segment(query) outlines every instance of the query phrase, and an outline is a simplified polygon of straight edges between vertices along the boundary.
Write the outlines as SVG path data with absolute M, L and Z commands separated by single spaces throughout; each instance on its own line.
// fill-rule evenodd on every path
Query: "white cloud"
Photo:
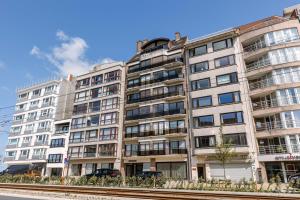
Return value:
M 74 75 L 78 75 L 87 72 L 92 66 L 97 64 L 88 60 L 85 55 L 88 46 L 85 40 L 79 37 L 71 37 L 65 34 L 63 31 L 60 30 L 55 33 L 57 38 L 61 43 L 53 48 L 52 48 L 50 53 L 42 52 L 36 45 L 31 49 L 30 54 L 38 58 L 46 60 L 56 67 L 59 73 L 63 75 L 73 74 Z M 114 61 L 110 58 L 105 58 L 100 61 L 100 63 L 107 63 Z

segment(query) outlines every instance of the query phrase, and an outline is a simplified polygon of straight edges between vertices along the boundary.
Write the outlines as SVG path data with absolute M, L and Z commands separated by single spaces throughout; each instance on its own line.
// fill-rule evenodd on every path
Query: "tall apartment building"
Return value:
M 55 120 L 61 120 L 70 117 L 70 105 L 67 101 L 69 100 L 67 93 L 72 93 L 73 86 L 70 79 L 56 79 L 47 81 L 17 90 L 18 100 L 17 98 L 16 108 L 10 132 L 8 138 L 8 144 L 6 147 L 4 163 L 9 166 L 14 165 L 30 165 L 32 169 L 40 171 L 42 175 L 47 175 L 46 170 L 47 163 L 51 160 L 51 154 L 49 154 L 49 147 L 54 131 L 54 124 Z M 66 156 L 66 154 L 61 156 Z
M 90 173 L 100 168 L 109 168 L 120 169 L 121 161 L 121 153 L 122 135 L 124 91 L 125 74 L 124 65 L 121 61 L 112 63 L 95 66 L 92 71 L 77 77 L 75 92 L 74 104 L 69 141 L 68 158 L 69 162 L 68 167 L 68 174 L 74 176 L 78 176 Z
M 188 120 L 186 112 L 187 106 L 185 73 L 183 59 L 184 45 L 187 39 L 186 37 L 182 37 L 176 32 L 174 41 L 167 38 L 157 38 L 149 41 L 147 40 L 137 42 L 137 53 L 127 62 L 126 69 L 126 89 L 125 93 L 126 97 L 124 116 L 124 136 L 123 155 L 125 175 L 130 176 L 135 175 L 143 171 L 161 171 L 166 177 L 177 177 L 188 178 L 188 166 L 189 164 L 187 148 L 189 144 L 187 129 Z
M 288 177 L 293 174 L 300 171 L 300 136 L 299 132 L 300 124 L 300 55 L 300 31 L 299 16 L 296 15 L 300 7 L 297 7 L 285 9 L 283 17 L 279 16 L 274 16 L 248 24 L 239 27 L 240 33 L 240 40 L 246 69 L 245 80 L 249 85 L 248 97 L 252 104 L 252 115 L 255 126 L 255 135 L 257 142 L 258 159 L 263 180 L 268 180 L 277 174 L 281 176 L 282 180 L 286 182 Z
M 222 31 L 188 41 L 186 45 L 186 64 L 188 85 L 189 111 L 191 138 L 192 163 L 191 167 L 193 180 L 201 177 L 207 179 L 215 178 L 216 179 L 224 177 L 223 167 L 220 161 L 216 160 L 216 145 L 220 143 L 222 139 L 224 143 L 231 143 L 234 147 L 234 151 L 238 154 L 230 162 L 226 164 L 226 177 L 237 182 L 243 178 L 250 179 L 255 179 L 256 175 L 256 169 L 258 165 L 256 161 L 256 149 L 251 111 L 251 106 L 247 95 L 248 91 L 247 83 L 244 79 L 245 75 L 244 65 L 242 57 L 239 39 L 238 30 L 233 28 Z

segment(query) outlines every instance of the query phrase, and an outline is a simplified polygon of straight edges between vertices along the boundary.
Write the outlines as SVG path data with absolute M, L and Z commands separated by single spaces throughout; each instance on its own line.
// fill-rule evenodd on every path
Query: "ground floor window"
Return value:
M 62 170 L 64 169 L 60 168 L 52 168 L 51 171 L 51 176 L 55 176 L 60 177 L 62 176 Z
M 81 176 L 81 174 L 82 164 L 72 164 L 72 169 L 71 167 L 72 175 L 73 176 Z
M 182 178 L 186 179 L 187 177 L 187 167 L 186 162 L 169 162 L 167 163 L 156 163 L 156 170 L 160 172 L 162 172 L 163 176 L 167 177 L 176 178 Z
M 134 163 L 130 164 L 126 164 L 125 167 L 125 175 L 130 177 L 135 176 L 138 174 L 141 174 L 143 171 L 143 163 Z
M 85 169 L 85 174 L 90 174 L 96 171 L 97 167 L 97 163 L 87 163 Z
M 274 178 L 277 176 L 279 176 L 280 177 L 282 182 L 284 182 L 284 177 L 285 175 L 287 179 L 292 175 L 300 172 L 300 162 L 283 162 L 283 165 L 282 162 L 266 162 L 265 165 L 266 172 L 268 181 L 270 181 L 270 179 Z M 283 168 L 284 166 L 284 170 Z

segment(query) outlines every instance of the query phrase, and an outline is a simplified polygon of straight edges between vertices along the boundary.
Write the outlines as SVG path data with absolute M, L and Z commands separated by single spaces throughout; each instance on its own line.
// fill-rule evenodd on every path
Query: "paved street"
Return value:
M 26 198 L 14 197 L 4 196 L 0 196 L 0 200 L 35 200 L 37 199 Z

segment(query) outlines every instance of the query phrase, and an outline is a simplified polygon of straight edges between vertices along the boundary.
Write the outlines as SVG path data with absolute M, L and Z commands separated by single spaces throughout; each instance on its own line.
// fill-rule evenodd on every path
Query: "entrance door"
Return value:
M 201 179 L 205 179 L 205 174 L 204 167 L 202 166 L 198 166 L 197 168 L 198 176 L 198 180 Z

